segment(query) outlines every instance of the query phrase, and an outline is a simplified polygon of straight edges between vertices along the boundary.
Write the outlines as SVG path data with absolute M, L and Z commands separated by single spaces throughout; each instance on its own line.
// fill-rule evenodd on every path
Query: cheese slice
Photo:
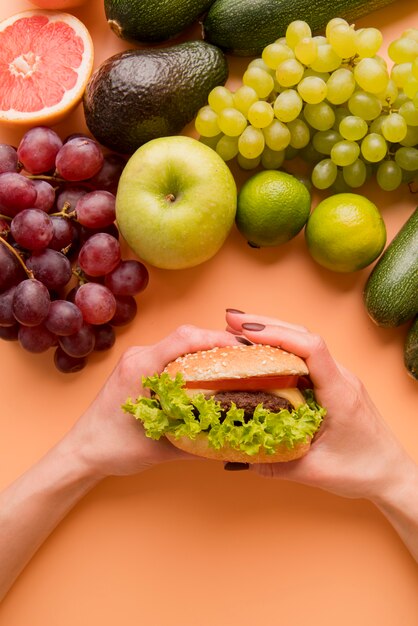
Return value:
M 300 390 L 296 388 L 286 388 L 282 389 L 270 389 L 266 392 L 286 399 L 296 408 L 305 403 L 304 397 Z M 209 395 L 213 395 L 220 392 L 219 390 L 201 389 L 197 389 L 187 388 L 187 394 L 192 397 L 198 394 Z

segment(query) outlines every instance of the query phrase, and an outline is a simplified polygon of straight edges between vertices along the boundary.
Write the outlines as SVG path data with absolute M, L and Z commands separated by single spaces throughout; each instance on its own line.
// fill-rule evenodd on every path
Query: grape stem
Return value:
M 0 219 L 4 219 L 6 221 L 10 221 L 11 223 L 12 218 L 9 216 L 2 214 L 0 214 Z
M 49 181 L 58 185 L 64 183 L 68 183 L 67 180 L 55 175 L 50 175 L 42 174 L 38 175 L 30 174 L 24 174 L 28 179 L 35 180 L 40 180 Z M 87 181 L 77 181 L 77 185 L 85 187 L 88 189 L 94 190 L 95 186 Z
M 71 204 L 67 202 L 64 202 L 63 206 L 61 210 L 61 211 L 49 214 L 52 216 L 55 216 L 67 218 L 69 219 L 76 218 L 76 212 L 75 210 L 69 211 Z
M 23 268 L 28 278 L 33 279 L 35 278 L 33 272 L 28 268 L 19 254 L 1 235 L 0 238 L 0 243 L 6 246 L 15 257 L 16 257 Z

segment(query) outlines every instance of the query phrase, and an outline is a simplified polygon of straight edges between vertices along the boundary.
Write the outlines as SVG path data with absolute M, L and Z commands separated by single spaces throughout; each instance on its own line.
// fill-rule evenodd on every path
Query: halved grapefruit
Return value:
M 41 10 L 33 10 L 19 13 L 0 22 L 0 123 L 8 125 L 24 125 L 55 124 L 68 115 L 80 102 L 93 67 L 93 42 L 87 29 L 79 19 L 67 13 Z

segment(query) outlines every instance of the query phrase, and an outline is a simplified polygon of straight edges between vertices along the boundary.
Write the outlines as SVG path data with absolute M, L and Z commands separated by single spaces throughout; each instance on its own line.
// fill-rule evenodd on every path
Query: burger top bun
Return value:
M 286 375 L 307 375 L 309 371 L 305 363 L 300 357 L 276 347 L 258 344 L 248 346 L 243 344 L 224 347 L 218 347 L 208 350 L 187 354 L 178 358 L 167 365 L 164 371 L 174 378 L 179 371 L 186 381 L 211 381 L 228 378 L 245 378 L 257 376 Z

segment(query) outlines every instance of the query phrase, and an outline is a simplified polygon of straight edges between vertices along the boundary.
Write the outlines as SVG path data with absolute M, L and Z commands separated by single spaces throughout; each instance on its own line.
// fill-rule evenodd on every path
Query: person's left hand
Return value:
M 142 377 L 162 371 L 166 364 L 178 356 L 189 352 L 234 344 L 236 340 L 230 332 L 206 330 L 189 325 L 182 325 L 174 332 L 156 344 L 129 348 L 123 355 L 112 373 L 91 405 L 74 426 L 61 444 L 65 444 L 70 453 L 77 455 L 81 463 L 86 464 L 86 472 L 99 478 L 114 475 L 130 475 L 141 471 L 155 464 L 179 458 L 193 458 L 174 447 L 164 438 L 157 442 L 146 437 L 142 425 L 130 415 L 124 412 L 121 407 L 129 397 L 136 398 L 142 394 L 148 395 L 148 391 L 144 392 L 141 383 Z

